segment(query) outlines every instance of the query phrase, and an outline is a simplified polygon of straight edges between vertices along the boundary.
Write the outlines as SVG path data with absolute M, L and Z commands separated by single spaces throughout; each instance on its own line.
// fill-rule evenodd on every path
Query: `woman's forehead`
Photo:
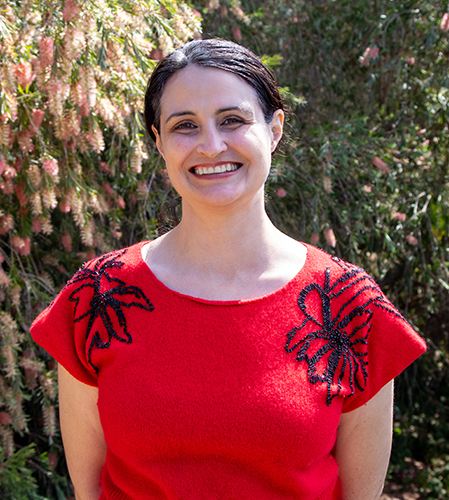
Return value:
M 168 81 L 163 92 L 161 102 L 161 115 L 167 115 L 195 108 L 224 109 L 231 107 L 240 107 L 249 112 L 256 112 L 255 108 L 260 108 L 255 90 L 241 77 L 231 72 L 215 68 L 204 67 L 192 64 L 176 72 Z

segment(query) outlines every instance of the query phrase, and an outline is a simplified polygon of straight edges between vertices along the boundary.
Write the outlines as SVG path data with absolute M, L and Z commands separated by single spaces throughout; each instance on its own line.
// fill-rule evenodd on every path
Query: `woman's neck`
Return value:
M 150 268 L 159 280 L 172 289 L 185 294 L 212 300 L 229 300 L 258 297 L 280 288 L 295 276 L 305 262 L 306 251 L 303 245 L 287 236 L 274 227 L 265 212 L 262 202 L 246 209 L 233 212 L 225 210 L 214 210 L 212 215 L 203 209 L 198 213 L 190 207 L 183 206 L 182 222 L 170 232 L 154 241 L 149 247 L 145 259 Z
M 276 247 L 276 240 L 282 235 L 273 225 L 266 214 L 263 204 L 255 202 L 252 206 L 237 210 L 231 210 L 226 207 L 212 210 L 196 210 L 191 206 L 184 204 L 182 220 L 178 226 L 168 234 L 166 243 L 172 250 L 175 258 L 191 268 L 212 269 L 221 273 L 232 275 L 243 269 L 248 270 L 253 268 L 266 266 L 270 255 Z

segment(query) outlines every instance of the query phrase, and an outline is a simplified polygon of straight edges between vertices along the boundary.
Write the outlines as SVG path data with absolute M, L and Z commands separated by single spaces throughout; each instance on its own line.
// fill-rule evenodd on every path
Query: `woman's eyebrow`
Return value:
M 224 112 L 233 111 L 238 111 L 243 112 L 249 115 L 253 115 L 251 108 L 251 107 L 243 105 L 225 107 L 227 108 L 221 108 L 217 110 L 216 115 L 220 114 Z
M 239 111 L 252 116 L 253 114 L 251 109 L 249 106 L 241 105 L 236 105 L 218 109 L 215 114 L 218 115 L 225 112 L 234 111 Z M 189 115 L 195 116 L 197 114 L 192 111 L 187 110 L 185 111 L 181 111 L 173 113 L 167 118 L 166 123 L 168 123 L 172 118 Z
M 192 111 L 179 111 L 181 112 L 176 112 L 172 114 L 167 118 L 166 123 L 168 123 L 172 118 L 187 115 L 191 115 L 195 116 L 195 113 Z

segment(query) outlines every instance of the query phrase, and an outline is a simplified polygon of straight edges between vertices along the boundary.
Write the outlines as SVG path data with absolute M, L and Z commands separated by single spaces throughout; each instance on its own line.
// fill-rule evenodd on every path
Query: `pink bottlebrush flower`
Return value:
M 17 140 L 19 144 L 20 149 L 25 153 L 33 152 L 35 148 L 35 147 L 32 140 L 32 136 L 35 135 L 34 133 L 29 130 L 23 130 L 17 134 Z
M 239 27 L 235 27 L 231 29 L 233 30 L 232 31 L 234 39 L 238 42 L 240 42 L 242 39 L 241 31 Z
M 53 39 L 50 37 L 42 37 L 39 42 L 39 53 L 40 55 L 39 62 L 42 67 L 50 66 L 53 62 L 53 57 L 54 57 L 53 53 L 54 47 Z
M 24 89 L 31 84 L 35 77 L 33 73 L 31 64 L 28 62 L 22 62 L 24 63 L 19 63 L 15 65 L 14 73 L 18 80 L 19 85 Z
M 61 237 L 61 241 L 65 251 L 67 252 L 71 252 L 72 250 L 72 239 L 70 235 L 66 230 L 62 235 Z
M 324 232 L 325 239 L 328 244 L 329 245 L 333 247 L 337 246 L 336 245 L 336 238 L 332 229 L 326 229 Z
M 4 235 L 6 234 L 14 228 L 14 219 L 12 215 L 11 214 L 7 214 L 2 217 L 0 217 L 0 235 Z
M 44 111 L 40 109 L 36 109 L 31 112 L 31 118 L 30 122 L 29 130 L 33 132 L 37 132 L 43 120 L 44 115 Z
M 43 162 L 43 168 L 47 173 L 53 177 L 57 176 L 59 172 L 59 168 L 58 164 L 55 160 L 51 159 L 45 159 Z
M 118 195 L 117 198 L 117 204 L 119 208 L 124 209 L 126 208 L 126 204 L 122 196 L 120 195 Z
M 15 185 L 15 189 L 16 195 L 19 201 L 20 206 L 23 207 L 27 205 L 28 203 L 28 196 L 25 194 L 24 189 L 25 184 L 23 182 L 20 184 Z
M 14 191 L 14 185 L 10 178 L 6 178 L 3 182 L 0 182 L 0 188 L 3 192 L 3 193 L 8 195 L 13 193 Z
M 375 166 L 380 170 L 384 172 L 389 174 L 391 171 L 389 167 L 387 165 L 382 159 L 376 156 L 373 160 L 373 165 Z
M 414 65 L 416 61 L 415 58 L 416 57 L 409 57 L 407 60 L 407 64 L 410 66 Z
M 60 201 L 59 204 L 59 208 L 61 212 L 66 213 L 70 212 L 71 208 L 69 201 L 67 198 L 68 197 L 63 196 Z
M 1 412 L 0 413 L 0 423 L 5 426 L 6 426 L 12 423 L 12 417 L 7 413 L 3 411 Z
M 47 83 L 46 88 L 48 95 L 48 99 L 49 109 L 52 114 L 56 116 L 61 116 L 63 112 L 63 106 L 62 99 L 60 98 L 62 91 L 62 82 L 58 80 L 51 80 Z
M 447 31 L 449 30 L 449 14 L 447 13 L 446 12 L 443 16 L 440 27 L 441 27 L 442 30 Z
M 162 53 L 159 49 L 155 48 L 156 49 L 152 49 L 150 53 L 150 59 L 155 60 L 159 60 L 163 57 Z
M 5 124 L 5 128 L 4 128 L 2 141 L 4 146 L 10 147 L 13 145 L 14 141 L 15 135 L 10 124 Z
M 6 165 L 6 167 L 4 167 L 2 175 L 6 178 L 13 178 L 17 176 L 17 172 L 15 168 L 12 166 Z
M 283 198 L 287 196 L 287 192 L 283 188 L 279 188 L 276 193 L 278 197 Z
M 396 220 L 403 221 L 405 221 L 406 217 L 406 214 L 404 213 L 399 212 L 395 212 L 392 214 L 392 218 Z
M 21 255 L 26 256 L 24 255 L 29 255 L 30 251 L 30 239 L 28 238 L 22 238 L 16 235 L 11 240 L 11 244 L 14 249 Z
M 418 243 L 418 239 L 414 236 L 411 234 L 410 234 L 405 237 L 407 238 L 405 238 L 408 243 L 414 246 L 416 246 Z
M 42 229 L 42 225 L 40 220 L 38 219 L 33 219 L 32 224 L 32 232 L 35 233 L 40 233 Z
M 63 11 L 63 18 L 66 22 L 70 22 L 74 20 L 78 15 L 80 11 L 80 8 L 77 2 L 73 0 L 68 0 L 65 4 Z
M 316 245 L 319 241 L 319 234 L 316 232 L 314 232 L 311 236 L 311 240 L 310 238 L 311 244 Z
M 10 285 L 11 281 L 11 280 L 9 277 L 1 267 L 0 268 L 0 286 L 8 287 Z
M 70 88 L 70 99 L 72 103 L 72 104 L 77 105 L 81 105 L 81 104 L 83 100 L 83 90 L 81 84 L 78 82 L 73 82 Z
M 118 239 L 122 237 L 122 232 L 114 229 L 114 230 L 111 231 L 111 236 L 114 238 Z
M 8 166 L 4 159 L 0 158 L 0 174 L 1 176 L 3 172 Z
M 31 250 L 31 241 L 29 237 L 27 237 L 23 239 L 24 241 L 24 246 L 21 252 L 19 252 L 22 256 L 26 256 L 30 254 Z
M 104 185 L 103 183 L 103 188 L 108 195 L 112 198 L 115 198 L 116 194 L 112 187 L 111 187 L 109 183 L 105 183 Z
M 22 168 L 22 159 L 18 157 L 15 161 L 14 163 L 14 167 L 17 172 L 20 172 Z
M 370 59 L 377 58 L 379 55 L 379 48 L 375 47 L 377 48 L 370 48 L 370 52 L 369 53 Z
M 86 96 L 82 102 L 81 101 L 80 108 L 80 114 L 85 117 L 89 116 L 89 111 L 90 109 L 89 104 L 87 100 L 87 98 Z
M 81 30 L 74 28 L 76 29 L 67 29 L 64 38 L 64 53 L 65 57 L 72 60 L 78 58 L 81 54 L 81 52 L 85 47 L 86 42 L 84 34 Z
M 103 173 L 104 172 L 106 174 L 111 174 L 112 172 L 109 166 L 106 162 L 102 161 L 101 163 L 100 161 L 100 167 Z
M 369 47 L 367 47 L 364 52 L 362 56 L 359 59 L 360 63 L 365 66 L 369 66 L 370 56 L 371 48 Z

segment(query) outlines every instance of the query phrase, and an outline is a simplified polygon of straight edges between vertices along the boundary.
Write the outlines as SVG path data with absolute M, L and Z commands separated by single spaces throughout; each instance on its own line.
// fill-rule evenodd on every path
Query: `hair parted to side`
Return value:
M 158 63 L 149 80 L 145 96 L 145 107 L 144 112 L 146 128 L 151 138 L 155 141 L 155 136 L 152 130 L 152 125 L 160 132 L 161 99 L 167 81 L 178 71 L 191 64 L 196 64 L 200 66 L 221 69 L 235 74 L 245 80 L 256 92 L 266 122 L 268 123 L 272 120 L 274 112 L 279 109 L 284 110 L 284 106 L 275 80 L 270 71 L 266 68 L 258 57 L 249 50 L 235 43 L 220 39 L 210 39 L 206 40 L 196 40 L 188 43 L 164 58 Z

